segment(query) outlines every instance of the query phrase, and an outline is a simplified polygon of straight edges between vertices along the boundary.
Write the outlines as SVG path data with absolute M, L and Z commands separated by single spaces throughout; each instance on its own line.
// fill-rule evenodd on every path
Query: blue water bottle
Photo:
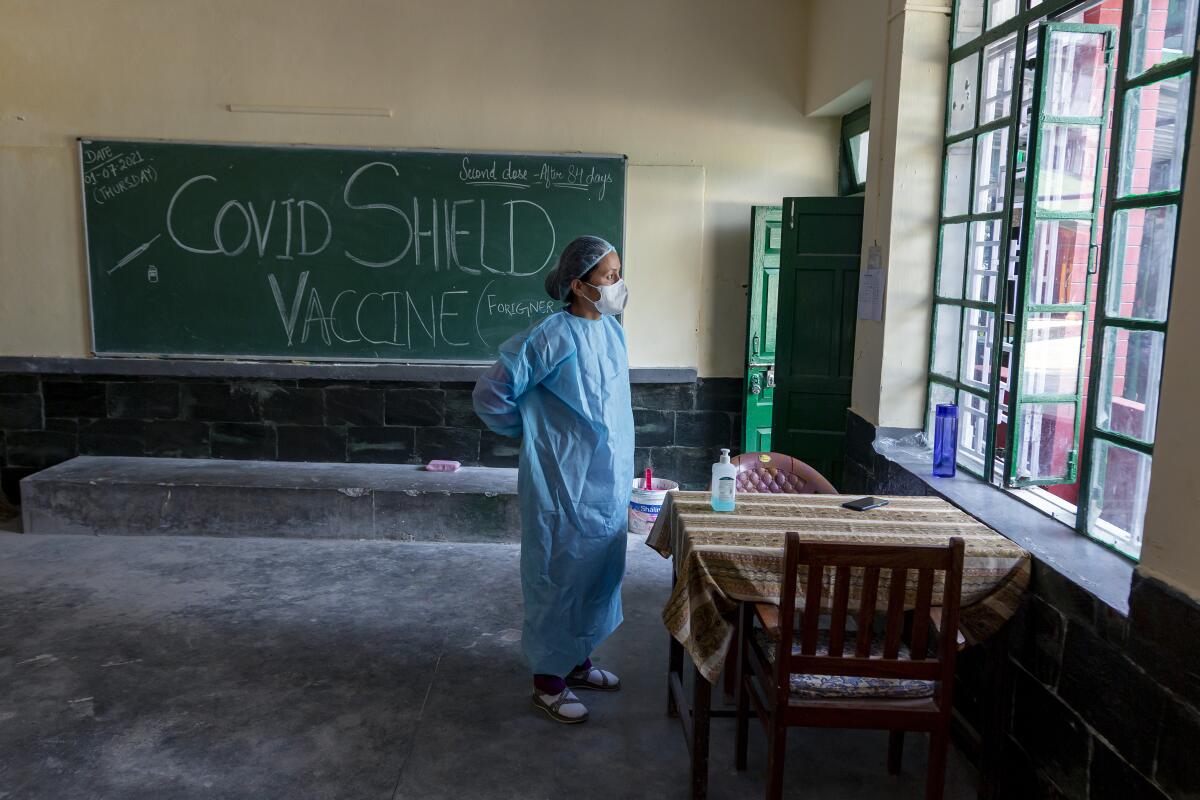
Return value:
M 958 439 L 958 408 L 956 404 L 937 404 L 935 411 L 933 456 L 933 476 L 938 477 L 953 477 L 956 472 L 956 463 Z

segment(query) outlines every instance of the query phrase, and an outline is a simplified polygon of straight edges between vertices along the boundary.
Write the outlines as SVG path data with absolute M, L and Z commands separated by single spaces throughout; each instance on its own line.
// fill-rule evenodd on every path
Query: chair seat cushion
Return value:
M 927 680 L 830 675 L 792 674 L 789 679 L 791 696 L 798 699 L 875 698 L 905 699 L 931 697 L 935 690 L 935 682 Z M 755 635 L 761 648 L 771 662 L 775 660 L 777 644 L 763 631 L 755 626 Z M 816 655 L 828 655 L 829 631 L 823 629 L 819 634 Z M 871 657 L 881 657 L 883 648 L 881 637 L 875 636 L 872 643 Z M 908 648 L 901 642 L 899 658 L 903 660 L 909 658 Z M 853 641 L 847 641 L 844 651 L 847 655 L 852 655 Z M 800 646 L 793 646 L 793 655 L 800 655 Z
M 757 467 L 737 473 L 736 481 L 738 491 L 749 493 L 775 493 L 796 494 L 803 493 L 806 482 L 802 476 L 781 470 L 773 467 Z

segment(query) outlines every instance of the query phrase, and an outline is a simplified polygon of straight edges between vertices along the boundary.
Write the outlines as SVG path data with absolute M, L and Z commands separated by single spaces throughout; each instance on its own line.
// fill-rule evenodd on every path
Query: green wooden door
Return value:
M 838 486 L 842 475 L 847 408 L 850 404 L 862 231 L 863 199 L 859 197 L 827 197 L 823 198 L 787 198 L 784 202 L 780 265 L 776 376 L 773 434 L 774 450 L 806 461 Z
M 779 257 L 782 234 L 782 206 L 753 206 L 751 220 L 753 233 L 750 256 L 749 297 L 742 448 L 743 452 L 771 452 L 777 328 L 777 306 L 779 282 Z

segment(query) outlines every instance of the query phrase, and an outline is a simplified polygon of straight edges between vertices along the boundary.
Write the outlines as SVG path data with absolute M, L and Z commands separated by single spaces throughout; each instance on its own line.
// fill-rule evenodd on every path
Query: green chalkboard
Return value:
M 80 157 L 95 354 L 111 355 L 471 362 L 492 359 L 500 342 L 558 308 L 543 291 L 543 279 L 568 241 L 584 233 L 606 237 L 623 252 L 625 156 L 549 155 L 204 144 L 150 141 L 80 140 Z

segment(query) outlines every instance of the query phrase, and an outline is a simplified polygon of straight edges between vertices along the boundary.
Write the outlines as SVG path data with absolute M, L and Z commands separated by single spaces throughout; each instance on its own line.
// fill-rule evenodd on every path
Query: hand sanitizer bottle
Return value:
M 736 483 L 737 467 L 730 462 L 729 449 L 722 449 L 720 461 L 712 465 L 711 504 L 714 510 L 720 512 L 731 512 L 735 510 L 736 500 Z

